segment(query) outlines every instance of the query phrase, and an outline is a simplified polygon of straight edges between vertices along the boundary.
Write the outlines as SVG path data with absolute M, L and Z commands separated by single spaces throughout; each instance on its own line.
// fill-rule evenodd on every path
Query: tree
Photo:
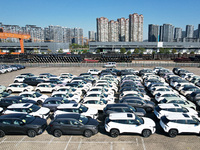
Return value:
M 195 52 L 193 51 L 191 51 L 190 54 L 195 54 Z
M 83 54 L 87 53 L 87 50 L 83 50 L 82 54 L 83 52 Z
M 147 50 L 145 48 L 139 48 L 140 54 L 142 54 Z
M 172 53 L 174 54 L 178 52 L 177 51 L 176 49 L 172 49 Z
M 128 50 L 127 55 L 131 55 L 131 51 L 129 51 Z
M 137 47 L 134 51 L 135 54 L 139 54 L 140 51 Z
M 96 53 L 100 53 L 100 49 L 97 49 Z
M 58 51 L 58 53 L 63 53 L 63 49 L 61 47 Z
M 48 54 L 52 53 L 52 50 L 48 49 L 47 51 L 47 55 Z
M 35 54 L 38 54 L 39 52 L 40 51 L 36 48 L 33 49 Z
M 121 48 L 120 51 L 121 54 L 123 54 L 127 51 L 126 50 L 125 48 Z
M 170 53 L 170 49 L 166 48 L 160 48 L 159 53 L 164 54 L 169 54 Z

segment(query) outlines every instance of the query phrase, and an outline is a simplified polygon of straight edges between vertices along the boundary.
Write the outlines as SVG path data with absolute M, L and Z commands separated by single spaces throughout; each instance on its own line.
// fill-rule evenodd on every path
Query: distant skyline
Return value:
M 96 31 L 96 18 L 102 17 L 106 17 L 110 20 L 116 20 L 121 17 L 128 18 L 129 14 L 137 13 L 144 15 L 143 41 L 148 38 L 148 24 L 154 24 L 161 25 L 165 23 L 169 23 L 176 27 L 181 27 L 184 32 L 187 25 L 194 25 L 194 29 L 196 30 L 200 21 L 199 17 L 200 11 L 199 7 L 200 5 L 200 1 L 196 0 L 181 0 L 177 1 L 171 0 L 151 0 L 153 1 L 145 0 L 123 0 L 125 1 L 117 0 L 100 0 L 102 1 L 94 0 L 75 0 L 57 0 L 59 1 L 51 0 L 22 0 L 18 1 L 14 0 L 7 1 L 1 1 L 1 15 L 0 20 L 3 24 L 7 24 L 23 26 L 27 24 L 35 25 L 41 27 L 45 27 L 51 25 L 58 25 L 67 27 L 72 28 L 77 27 L 83 29 L 85 37 L 88 37 L 88 31 Z

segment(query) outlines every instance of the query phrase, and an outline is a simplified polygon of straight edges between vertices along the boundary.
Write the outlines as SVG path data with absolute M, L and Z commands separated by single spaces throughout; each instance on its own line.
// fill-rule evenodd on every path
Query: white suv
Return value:
M 160 124 L 164 131 L 167 132 L 170 137 L 174 137 L 178 134 L 183 133 L 195 133 L 199 134 L 200 130 L 200 123 L 199 118 L 186 114 L 173 114 L 175 115 L 165 116 L 161 117 L 160 122 Z
M 105 120 L 105 130 L 110 133 L 110 134 L 112 137 L 116 137 L 121 133 L 137 133 L 142 134 L 143 137 L 148 137 L 156 131 L 156 127 L 155 123 L 152 119 L 144 117 L 141 117 L 141 118 L 136 115 L 132 113 L 111 113 Z

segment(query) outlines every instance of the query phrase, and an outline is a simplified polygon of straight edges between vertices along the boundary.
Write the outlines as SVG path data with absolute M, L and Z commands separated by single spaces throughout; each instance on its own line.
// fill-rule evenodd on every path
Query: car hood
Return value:
M 144 121 L 144 124 L 150 126 L 156 126 L 155 122 L 151 119 L 150 118 L 142 117 Z
M 45 107 L 41 107 L 37 112 L 40 114 L 46 114 L 50 112 L 50 109 Z
M 92 115 L 94 114 L 97 114 L 98 112 L 98 110 L 94 108 L 88 108 L 87 112 L 84 112 Z
M 99 124 L 97 120 L 95 119 L 93 119 L 89 117 L 88 120 L 88 121 L 86 125 L 93 125 L 98 126 Z

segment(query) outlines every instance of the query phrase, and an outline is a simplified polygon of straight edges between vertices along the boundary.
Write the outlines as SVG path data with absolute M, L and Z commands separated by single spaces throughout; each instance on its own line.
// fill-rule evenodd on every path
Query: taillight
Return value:
M 51 124 L 48 126 L 53 127 L 53 125 Z

